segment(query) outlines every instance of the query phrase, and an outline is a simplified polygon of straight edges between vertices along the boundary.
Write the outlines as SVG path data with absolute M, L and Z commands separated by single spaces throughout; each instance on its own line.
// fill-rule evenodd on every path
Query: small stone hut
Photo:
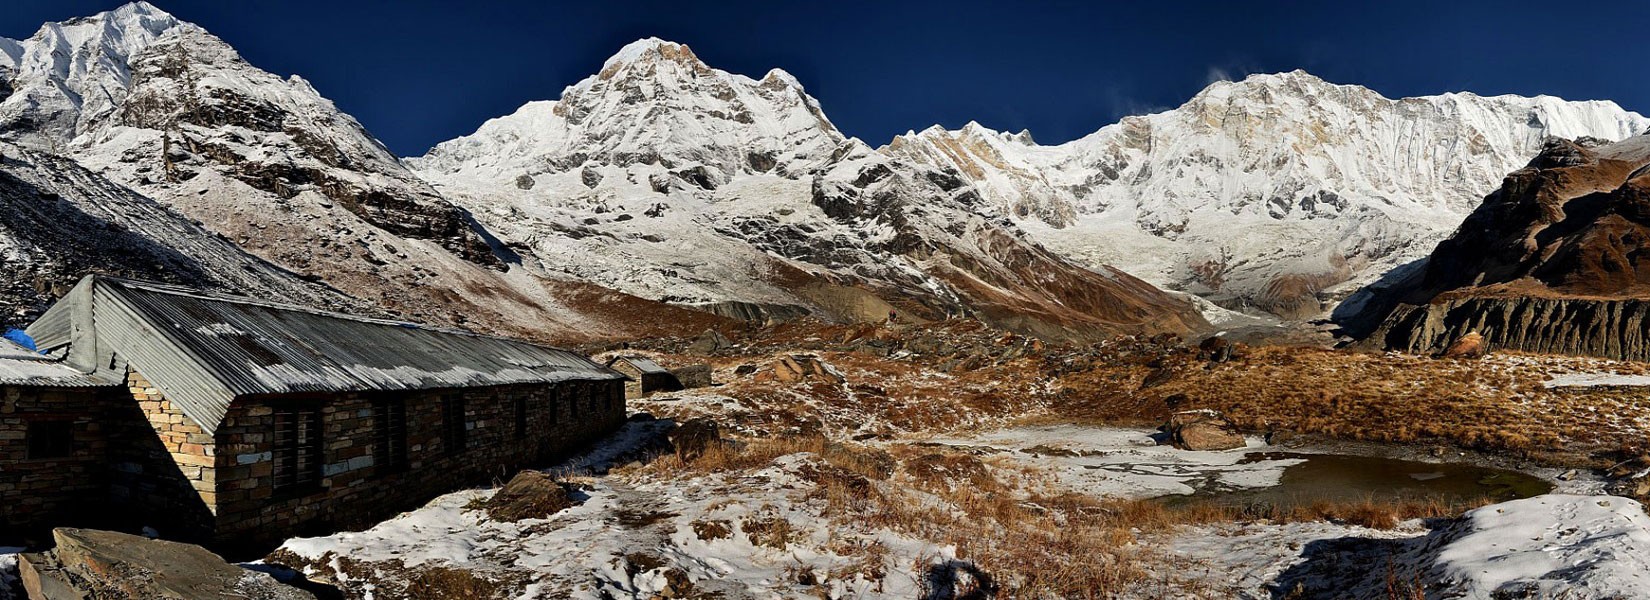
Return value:
M 552 461 L 618 428 L 624 420 L 623 375 L 573 352 L 507 339 L 354 316 L 145 282 L 94 276 L 84 279 L 28 329 L 53 372 L 37 386 L 6 385 L 12 414 L 41 414 L 17 419 L 21 434 L 0 434 L 0 473 L 37 464 L 57 479 L 81 481 L 83 502 L 138 515 L 168 536 L 229 545 L 256 545 L 301 535 L 369 524 L 460 486 L 507 475 L 519 467 Z M 29 521 L 43 512 L 5 503 L 0 518 Z M 66 460 L 88 477 L 70 477 L 44 467 Z M 55 440 L 35 442 L 34 431 Z M 34 448 L 50 451 L 31 459 Z
M 625 375 L 629 378 L 625 385 L 625 394 L 627 399 L 640 398 L 657 391 L 679 391 L 684 389 L 676 375 L 653 360 L 642 356 L 625 355 L 612 358 L 607 363 L 607 367 Z

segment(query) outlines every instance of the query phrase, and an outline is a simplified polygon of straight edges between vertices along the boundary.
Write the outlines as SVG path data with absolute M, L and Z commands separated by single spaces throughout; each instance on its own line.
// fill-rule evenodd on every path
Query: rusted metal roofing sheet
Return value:
M 77 297 L 92 301 L 93 341 L 76 337 L 69 345 L 94 347 L 95 356 L 79 358 L 97 367 L 124 370 L 129 363 L 205 429 L 215 430 L 236 396 L 317 392 L 385 391 L 456 388 L 572 380 L 618 380 L 624 376 L 577 353 L 520 341 L 404 323 L 352 316 L 237 297 L 217 295 L 161 284 L 97 277 L 80 282 L 94 289 Z M 62 339 L 61 333 L 44 329 L 36 339 Z
M 119 382 L 78 371 L 63 364 L 57 360 L 27 349 L 8 340 L 0 339 L 0 385 L 8 386 L 55 387 L 98 387 L 114 385 Z

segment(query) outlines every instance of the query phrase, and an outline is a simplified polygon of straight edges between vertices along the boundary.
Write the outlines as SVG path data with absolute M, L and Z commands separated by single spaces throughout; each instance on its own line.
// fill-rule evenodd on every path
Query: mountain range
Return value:
M 1235 310 L 1274 319 L 1315 319 L 1358 286 L 1427 255 L 1507 173 L 1527 163 L 1551 137 L 1615 142 L 1644 131 L 1650 120 L 1610 103 L 1463 94 L 1391 100 L 1363 87 L 1330 84 L 1300 71 L 1213 84 L 1177 110 L 1125 119 L 1055 147 L 980 126 L 912 132 L 878 148 L 842 133 L 796 79 L 778 68 L 756 79 L 711 68 L 681 44 L 650 38 L 627 45 L 586 79 L 412 158 L 398 157 L 299 76 L 280 77 L 250 65 L 222 40 L 141 1 L 110 12 L 45 26 L 27 40 L 0 40 L 0 257 L 10 274 L 0 278 L 0 301 L 12 321 L 26 321 L 80 273 L 90 270 L 247 291 L 312 304 L 547 340 L 691 333 L 740 321 L 779 321 L 807 315 L 834 321 L 974 319 L 1047 339 L 1090 340 L 1122 333 L 1194 333 L 1241 320 Z

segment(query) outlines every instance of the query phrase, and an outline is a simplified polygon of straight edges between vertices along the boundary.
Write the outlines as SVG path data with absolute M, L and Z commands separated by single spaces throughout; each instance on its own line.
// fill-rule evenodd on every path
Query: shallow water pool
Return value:
M 1459 463 L 1433 463 L 1367 456 L 1278 452 L 1254 452 L 1245 456 L 1244 461 L 1300 461 L 1285 467 L 1277 486 L 1238 489 L 1206 488 L 1192 495 L 1175 497 L 1181 499 L 1218 499 L 1247 504 L 1298 505 L 1321 501 L 1340 502 L 1371 500 L 1382 502 L 1422 499 L 1435 499 L 1453 503 L 1484 498 L 1495 501 L 1513 500 L 1547 493 L 1553 489 L 1552 484 L 1538 477 L 1514 471 Z

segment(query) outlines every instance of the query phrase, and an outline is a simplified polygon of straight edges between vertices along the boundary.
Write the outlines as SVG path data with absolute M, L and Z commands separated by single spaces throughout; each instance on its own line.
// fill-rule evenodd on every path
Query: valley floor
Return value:
M 1374 598 L 1436 596 L 1446 591 L 1479 598 L 1506 589 L 1589 590 L 1587 597 L 1645 593 L 1635 552 L 1650 552 L 1650 524 L 1635 501 L 1617 497 L 1552 494 L 1485 507 L 1463 520 L 1448 519 L 1460 506 L 1429 505 L 1376 516 L 1356 514 L 1376 507 L 1342 506 L 1301 509 L 1328 513 L 1254 516 L 1210 506 L 1171 508 L 1144 498 L 1211 487 L 1260 488 L 1276 485 L 1289 460 L 1241 461 L 1248 451 L 1184 452 L 1150 444 L 1150 430 L 1068 427 L 999 430 L 974 437 L 870 443 L 750 441 L 746 447 L 683 464 L 672 454 L 647 458 L 646 443 L 670 423 L 637 420 L 591 455 L 552 469 L 584 490 L 583 503 L 543 520 L 497 523 L 479 506 L 495 489 L 453 493 L 366 531 L 289 541 L 271 560 L 303 569 L 312 579 L 336 582 L 349 597 L 410 598 L 466 594 L 500 598 L 825 597 L 953 598 L 996 589 L 1016 597 Z M 1502 561 L 1526 563 L 1530 569 L 1483 569 Z M 1561 484 L 1561 492 L 1585 492 L 1591 483 Z M 1529 564 L 1529 553 L 1541 554 L 1548 563 Z
M 1648 467 L 1638 459 L 1650 410 L 1632 386 L 1647 365 L 1574 358 L 1504 355 L 1469 361 L 1285 347 L 1188 348 L 1171 340 L 1128 339 L 1087 347 L 1054 347 L 960 322 L 925 327 L 786 327 L 740 336 L 656 341 L 623 350 L 675 366 L 709 364 L 718 385 L 630 401 L 633 419 L 587 455 L 544 469 L 573 489 L 574 507 L 518 522 L 495 520 L 486 508 L 497 487 L 454 492 L 366 530 L 291 540 L 255 568 L 290 567 L 353 598 L 669 598 L 872 597 L 909 598 L 1333 598 L 1650 597 L 1644 561 L 1650 554 L 1650 521 L 1635 500 L 1606 494 L 1616 476 Z M 1217 409 L 1249 433 L 1246 449 L 1195 453 L 1158 444 L 1154 427 L 1175 411 Z M 673 454 L 663 437 L 674 427 L 700 418 L 718 423 L 725 439 L 697 456 Z M 1431 486 L 1450 491 L 1439 495 L 1391 496 L 1384 489 Z M 1325 495 L 1324 487 L 1368 491 Z M 1296 502 L 1278 490 L 1311 495 Z M 1321 485 L 1300 487 L 1304 473 Z

